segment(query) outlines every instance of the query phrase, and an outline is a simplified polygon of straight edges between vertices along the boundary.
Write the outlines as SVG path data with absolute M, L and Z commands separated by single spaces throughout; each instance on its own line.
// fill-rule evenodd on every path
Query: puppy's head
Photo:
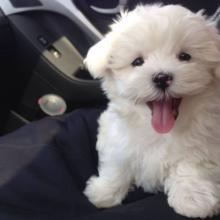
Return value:
M 186 96 L 193 96 L 204 92 L 218 74 L 214 73 L 218 63 L 220 63 L 220 41 L 218 33 L 213 23 L 209 21 L 203 16 L 201 12 L 195 14 L 182 6 L 174 5 L 163 6 L 157 5 L 149 6 L 138 6 L 135 10 L 121 14 L 121 16 L 111 27 L 111 31 L 98 43 L 90 49 L 85 60 L 87 66 L 92 75 L 96 78 L 102 78 L 102 87 L 111 101 L 121 98 L 126 99 L 136 104 L 147 104 L 152 110 L 152 124 L 156 131 L 163 133 L 170 131 L 177 116 L 178 108 L 182 98 Z

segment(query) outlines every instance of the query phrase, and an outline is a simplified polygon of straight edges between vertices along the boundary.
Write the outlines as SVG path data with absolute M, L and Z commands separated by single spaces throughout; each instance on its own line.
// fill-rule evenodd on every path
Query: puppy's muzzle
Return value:
M 156 87 L 164 91 L 166 89 L 170 86 L 173 80 L 173 77 L 171 73 L 167 73 L 161 72 L 157 74 L 153 77 L 153 79 L 152 80 Z

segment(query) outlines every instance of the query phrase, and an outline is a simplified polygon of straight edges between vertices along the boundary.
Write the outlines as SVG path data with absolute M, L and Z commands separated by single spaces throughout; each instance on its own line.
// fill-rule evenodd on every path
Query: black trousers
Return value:
M 79 220 L 127 220 L 131 219 L 144 220 L 182 220 L 187 218 L 176 214 L 168 205 L 164 194 L 148 194 L 139 189 L 129 193 L 122 205 L 108 209 L 98 209 L 93 206 L 82 193 L 88 178 L 93 174 L 97 173 L 97 155 L 95 148 L 97 129 L 97 120 L 102 110 L 98 109 L 89 109 L 85 110 L 78 110 L 70 114 L 61 117 L 47 118 L 37 122 L 31 123 L 15 132 L 0 138 L 0 219 L 3 220 L 49 220 Z M 220 217 L 216 217 L 212 219 L 219 219 Z

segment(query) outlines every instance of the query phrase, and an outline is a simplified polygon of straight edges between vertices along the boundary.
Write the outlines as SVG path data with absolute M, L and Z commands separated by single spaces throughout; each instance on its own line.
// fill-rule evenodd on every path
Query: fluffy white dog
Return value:
M 214 24 L 202 15 L 202 12 L 194 13 L 181 6 L 175 5 L 148 5 L 144 6 L 138 6 L 134 11 L 122 13 L 120 17 L 111 27 L 111 31 L 98 43 L 90 49 L 85 61 L 89 70 L 94 77 L 102 79 L 102 87 L 110 101 L 107 110 L 100 116 L 97 146 L 99 157 L 99 176 L 92 176 L 88 181 L 84 192 L 91 202 L 98 207 L 110 207 L 121 203 L 132 184 L 143 187 L 144 191 L 151 192 L 163 191 L 167 194 L 169 205 L 174 208 L 177 213 L 190 217 L 207 217 L 219 213 L 220 209 L 220 70 L 220 37 Z

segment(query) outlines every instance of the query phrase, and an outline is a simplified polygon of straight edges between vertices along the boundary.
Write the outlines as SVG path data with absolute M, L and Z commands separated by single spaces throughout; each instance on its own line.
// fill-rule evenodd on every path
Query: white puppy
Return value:
M 100 116 L 97 146 L 99 158 L 99 176 L 92 176 L 88 181 L 84 192 L 91 202 L 98 207 L 110 207 L 121 203 L 132 184 L 143 187 L 146 192 L 164 191 L 167 195 L 169 205 L 174 208 L 177 213 L 190 217 L 207 217 L 219 213 L 220 209 L 220 74 L 220 37 L 214 24 L 203 16 L 201 12 L 195 14 L 182 6 L 174 5 L 163 6 L 159 5 L 147 5 L 138 7 L 134 11 L 122 13 L 120 17 L 111 27 L 111 31 L 98 43 L 90 49 L 85 61 L 89 70 L 94 77 L 102 79 L 102 87 L 110 101 L 107 110 Z

